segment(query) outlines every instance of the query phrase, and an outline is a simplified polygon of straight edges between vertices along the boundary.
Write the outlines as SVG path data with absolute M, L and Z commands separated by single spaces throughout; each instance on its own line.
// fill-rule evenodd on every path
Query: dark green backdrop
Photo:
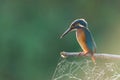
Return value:
M 60 40 L 59 37 L 69 26 L 72 21 L 78 18 L 84 18 L 88 21 L 89 27 L 95 39 L 97 46 L 97 52 L 118 53 L 119 55 L 120 49 L 120 44 L 119 46 L 120 38 L 120 0 L 0 0 L 0 80 L 50 80 L 51 78 L 60 56 L 59 53 L 64 50 L 65 51 L 79 51 L 81 50 L 75 38 L 75 36 L 74 32 L 69 34 L 64 38 Z

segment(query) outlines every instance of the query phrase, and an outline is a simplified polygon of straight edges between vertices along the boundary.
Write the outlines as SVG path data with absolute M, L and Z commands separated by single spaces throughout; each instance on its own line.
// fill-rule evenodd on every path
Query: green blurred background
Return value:
M 120 38 L 120 0 L 0 0 L 0 80 L 50 80 L 52 76 L 57 63 L 60 56 L 59 53 L 64 50 L 65 51 L 79 51 L 81 50 L 75 38 L 75 36 L 74 32 L 73 32 L 69 34 L 64 38 L 63 39 L 59 39 L 60 35 L 67 29 L 72 21 L 78 18 L 85 18 L 89 25 L 89 27 L 95 39 L 97 46 L 97 52 L 112 53 L 119 54 L 120 50 L 120 44 L 119 46 Z

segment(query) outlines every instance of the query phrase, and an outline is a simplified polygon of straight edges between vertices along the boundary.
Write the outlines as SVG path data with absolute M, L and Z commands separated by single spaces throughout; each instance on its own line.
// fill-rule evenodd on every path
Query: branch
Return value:
M 101 58 L 110 59 L 119 59 L 120 61 L 120 55 L 114 54 L 100 53 L 96 53 L 93 55 L 97 58 Z M 81 52 L 64 52 L 64 51 L 60 53 L 61 57 L 66 58 L 70 56 L 79 56 L 77 57 L 82 56 L 92 56 L 89 54 L 83 55 L 83 53 Z

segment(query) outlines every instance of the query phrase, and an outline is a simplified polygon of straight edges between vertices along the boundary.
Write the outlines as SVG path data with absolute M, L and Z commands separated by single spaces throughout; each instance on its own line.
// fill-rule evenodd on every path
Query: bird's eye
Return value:
M 74 27 L 76 25 L 74 24 L 71 26 Z
M 71 29 L 74 29 L 75 26 L 72 25 Z

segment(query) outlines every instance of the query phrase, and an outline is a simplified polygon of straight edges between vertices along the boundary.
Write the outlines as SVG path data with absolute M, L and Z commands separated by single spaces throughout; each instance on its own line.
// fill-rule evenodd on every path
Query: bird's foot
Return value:
M 94 56 L 91 57 L 91 58 L 94 64 L 96 65 L 96 60 Z
M 84 52 L 80 52 L 79 55 L 80 56 L 86 56 L 88 54 Z
M 79 56 L 90 56 L 92 55 L 88 53 L 90 52 L 81 52 L 80 51 Z

